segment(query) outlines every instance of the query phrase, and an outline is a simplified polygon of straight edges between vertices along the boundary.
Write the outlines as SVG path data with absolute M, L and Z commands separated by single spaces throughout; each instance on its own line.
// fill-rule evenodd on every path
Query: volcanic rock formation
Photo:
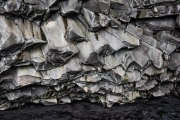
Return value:
M 180 93 L 179 85 L 180 75 L 180 0 L 0 0 L 0 110 L 21 106 L 28 102 L 40 103 L 47 105 L 60 104 L 69 103 L 74 100 L 88 100 L 92 102 L 99 102 L 109 107 L 116 103 L 122 104 L 132 102 L 138 98 L 145 98 L 163 96 L 172 92 L 177 95 Z

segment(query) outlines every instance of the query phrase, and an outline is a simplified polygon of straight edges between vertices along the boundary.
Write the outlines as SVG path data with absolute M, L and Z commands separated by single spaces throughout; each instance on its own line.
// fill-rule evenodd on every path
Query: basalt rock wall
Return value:
M 132 102 L 139 98 L 146 98 L 163 96 L 172 92 L 177 96 L 180 91 L 179 87 L 180 59 L 180 0 L 0 0 L 0 110 L 21 106 L 30 102 L 48 105 L 70 103 L 74 100 L 88 100 L 92 102 L 99 102 L 110 108 L 114 103 L 122 104 Z

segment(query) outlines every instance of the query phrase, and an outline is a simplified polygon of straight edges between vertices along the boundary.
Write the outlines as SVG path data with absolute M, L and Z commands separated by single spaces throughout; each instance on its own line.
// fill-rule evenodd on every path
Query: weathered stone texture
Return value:
M 173 91 L 177 95 L 179 94 L 180 62 L 180 50 L 179 46 L 180 42 L 180 0 L 60 0 L 0 0 L 0 110 L 11 108 L 23 105 L 30 102 L 39 103 L 46 105 L 69 103 L 74 100 L 88 100 L 92 102 L 99 102 L 109 107 L 116 103 L 122 104 L 132 102 L 138 98 L 146 98 L 163 96 Z

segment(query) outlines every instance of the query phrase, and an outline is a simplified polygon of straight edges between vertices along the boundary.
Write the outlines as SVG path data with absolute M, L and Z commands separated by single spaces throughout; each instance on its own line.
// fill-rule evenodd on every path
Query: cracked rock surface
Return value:
M 97 102 L 101 103 L 105 106 L 110 107 L 115 103 L 122 104 L 133 102 L 139 98 L 147 98 L 164 96 L 172 92 L 178 97 L 180 93 L 180 23 L 180 0 L 60 0 L 0 0 L 0 110 L 4 110 L 10 108 L 22 106 L 27 103 L 40 103 L 45 105 L 49 105 L 70 103 L 74 100 L 87 100 L 91 102 Z

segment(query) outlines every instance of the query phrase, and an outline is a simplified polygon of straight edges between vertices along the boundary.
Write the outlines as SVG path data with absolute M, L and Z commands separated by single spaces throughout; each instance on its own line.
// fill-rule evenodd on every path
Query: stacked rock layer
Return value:
M 110 108 L 114 103 L 122 104 L 132 102 L 139 98 L 145 98 L 163 96 L 173 91 L 177 96 L 180 91 L 179 87 L 180 59 L 180 0 L 0 0 L 0 110 L 21 106 L 30 102 L 48 105 L 69 103 L 74 100 L 88 100 L 92 102 L 99 102 Z

